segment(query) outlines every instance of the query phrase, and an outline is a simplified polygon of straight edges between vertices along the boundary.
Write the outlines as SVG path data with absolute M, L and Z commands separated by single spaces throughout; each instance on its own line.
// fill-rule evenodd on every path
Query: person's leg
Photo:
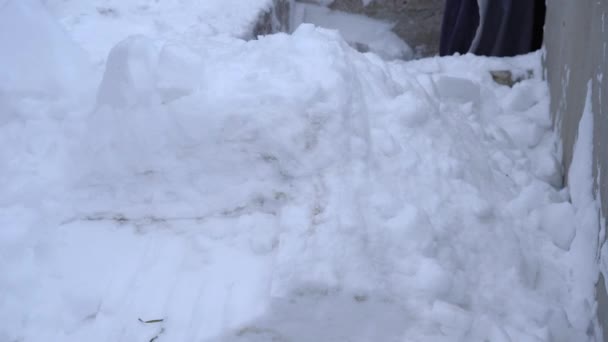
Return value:
M 446 0 L 446 4 L 442 26 L 440 44 L 440 56 L 452 55 L 457 52 L 463 54 L 468 52 L 474 39 L 479 22 L 479 9 L 477 4 L 477 0 Z
M 534 14 L 535 12 L 533 35 L 532 47 L 532 51 L 535 51 L 541 48 L 543 43 L 544 29 L 545 20 L 546 12 L 546 5 L 545 0 L 535 0 L 535 5 Z
M 513 56 L 530 52 L 536 49 L 535 47 L 538 43 L 537 30 L 537 13 L 535 7 L 538 0 L 490 0 L 483 19 L 484 25 L 479 41 L 476 47 L 472 52 L 479 55 L 492 56 Z M 540 40 L 542 43 L 542 34 Z

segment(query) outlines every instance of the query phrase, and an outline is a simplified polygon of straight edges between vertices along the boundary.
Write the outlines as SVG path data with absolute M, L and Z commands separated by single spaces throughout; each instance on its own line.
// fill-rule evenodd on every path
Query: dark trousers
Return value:
M 457 52 L 463 54 L 469 52 L 480 55 L 491 56 L 511 56 L 527 53 L 539 49 L 542 45 L 542 41 L 545 11 L 545 5 L 544 0 L 486 0 L 486 9 L 481 19 L 477 0 L 446 0 L 446 4 L 441 33 L 440 52 L 442 56 L 451 55 Z M 479 25 L 483 25 L 478 38 L 475 39 Z

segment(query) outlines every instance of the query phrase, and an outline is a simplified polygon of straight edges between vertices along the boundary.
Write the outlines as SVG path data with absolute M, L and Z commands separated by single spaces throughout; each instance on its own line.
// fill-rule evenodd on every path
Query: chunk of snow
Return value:
M 568 174 L 568 181 L 573 205 L 579 208 L 583 208 L 594 201 L 593 192 L 593 138 L 594 116 L 591 99 L 592 93 L 592 81 L 588 81 L 584 110 L 579 123 L 576 142 L 574 146 L 573 157 Z
M 121 107 L 132 106 L 136 104 L 146 104 L 153 103 L 156 99 L 157 95 L 155 86 L 156 82 L 155 75 L 158 64 L 158 52 L 153 42 L 144 37 L 138 36 L 134 36 L 126 39 L 112 49 L 108 58 L 103 78 L 98 90 L 97 101 L 98 106 L 108 105 L 114 107 Z
M 451 100 L 463 103 L 470 102 L 475 103 L 479 103 L 480 99 L 480 86 L 468 79 L 446 76 L 441 76 L 435 81 L 438 93 L 444 100 Z
M 550 235 L 555 245 L 564 250 L 569 250 L 572 242 L 576 234 L 576 223 L 574 210 L 571 204 L 566 202 L 549 205 L 543 208 L 541 214 L 541 228 Z
M 440 330 L 447 336 L 449 336 L 454 339 L 461 339 L 470 329 L 473 320 L 469 312 L 459 307 L 443 301 L 436 301 L 432 304 L 431 315 L 432 319 L 440 324 Z
M 157 77 L 156 81 L 158 90 L 161 94 L 164 103 L 166 103 L 180 97 L 189 95 L 199 87 L 201 79 L 203 79 L 204 66 L 201 57 L 197 54 L 183 46 L 175 44 L 165 44 L 161 50 L 158 58 Z

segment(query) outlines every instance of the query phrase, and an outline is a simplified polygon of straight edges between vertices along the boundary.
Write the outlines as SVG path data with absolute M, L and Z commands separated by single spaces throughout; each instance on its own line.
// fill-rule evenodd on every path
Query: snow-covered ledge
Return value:
M 291 19 L 290 22 L 292 31 L 296 30 L 298 26 L 304 23 L 308 23 L 325 28 L 339 31 L 342 37 L 353 47 L 362 52 L 372 52 L 386 60 L 393 60 L 397 59 L 408 60 L 415 58 L 414 52 L 407 42 L 406 42 L 393 32 L 396 23 L 390 21 L 375 19 L 365 15 L 330 9 L 320 3 L 319 4 L 296 1 L 292 7 Z
M 244 38 L 253 39 L 259 36 L 277 32 L 294 32 L 301 23 L 309 23 L 325 28 L 338 30 L 346 41 L 361 52 L 373 52 L 385 59 L 408 59 L 433 55 L 437 52 L 441 17 L 444 3 L 439 0 L 418 0 L 405 2 L 381 0 L 272 0 L 272 6 L 266 11 L 261 12 L 253 26 L 250 34 Z
M 327 5 L 332 9 L 365 15 L 372 18 L 391 22 L 394 24 L 393 32 L 410 45 L 415 51 L 417 56 L 431 56 L 438 53 L 441 22 L 443 14 L 444 0 L 410 0 L 406 1 L 400 0 L 307 0 L 307 2 L 315 2 Z

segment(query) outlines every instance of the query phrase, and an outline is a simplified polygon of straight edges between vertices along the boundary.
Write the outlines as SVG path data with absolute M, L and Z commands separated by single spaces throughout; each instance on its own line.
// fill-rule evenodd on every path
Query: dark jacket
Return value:
M 545 5 L 544 0 L 446 0 L 446 4 L 441 34 L 440 55 L 451 55 L 457 52 L 463 54 L 469 52 L 480 55 L 491 56 L 511 56 L 527 53 L 541 48 L 545 11 Z

